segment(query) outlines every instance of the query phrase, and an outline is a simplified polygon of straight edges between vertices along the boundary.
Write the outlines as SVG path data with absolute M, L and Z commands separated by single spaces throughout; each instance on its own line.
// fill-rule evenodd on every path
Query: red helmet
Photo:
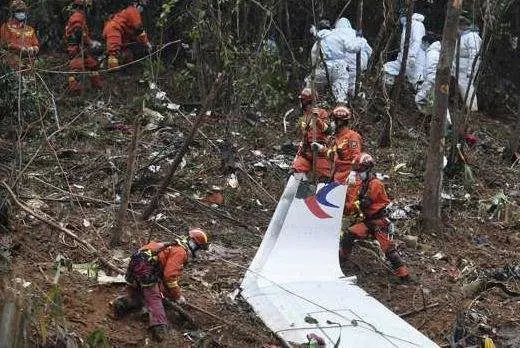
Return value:
M 366 153 L 362 153 L 356 157 L 352 162 L 354 171 L 355 170 L 361 172 L 367 171 L 373 168 L 375 164 L 375 160 L 374 159 L 370 154 Z
M 316 93 L 311 90 L 313 89 L 309 88 L 304 88 L 301 92 L 299 96 L 299 98 L 301 102 L 302 105 L 308 105 L 313 103 L 316 99 Z
M 196 228 L 192 229 L 188 232 L 190 239 L 194 241 L 200 249 L 204 250 L 208 250 L 209 246 L 209 240 L 207 235 L 203 230 Z
M 10 4 L 9 8 L 10 8 L 11 11 L 16 12 L 27 11 L 28 9 L 27 5 L 25 4 L 23 0 L 13 0 Z
M 340 120 L 347 120 L 351 118 L 352 116 L 350 109 L 345 106 L 336 106 L 333 110 L 332 114 L 335 119 Z

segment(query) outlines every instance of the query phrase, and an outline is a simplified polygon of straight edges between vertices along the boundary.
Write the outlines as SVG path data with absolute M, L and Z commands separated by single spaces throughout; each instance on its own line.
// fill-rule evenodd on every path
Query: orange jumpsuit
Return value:
M 355 239 L 364 239 L 372 235 L 379 243 L 383 252 L 391 264 L 395 274 L 400 277 L 405 277 L 409 274 L 401 259 L 389 234 L 389 229 L 391 222 L 386 215 L 385 208 L 390 204 L 390 200 L 386 192 L 383 182 L 376 178 L 370 176 L 363 181 L 359 178 L 356 179 L 356 184 L 348 187 L 345 205 L 344 215 L 356 218 L 356 222 L 348 228 L 348 231 L 342 233 L 340 240 L 340 260 L 344 262 L 348 257 L 354 245 Z
M 361 154 L 362 144 L 362 137 L 355 131 L 348 128 L 341 128 L 336 135 L 334 150 L 336 154 L 334 164 L 335 162 L 334 181 L 344 183 L 352 170 L 352 162 L 357 156 Z
M 331 162 L 327 156 L 327 148 L 329 137 L 331 130 L 328 112 L 324 109 L 319 108 L 312 110 L 306 110 L 299 123 L 299 130 L 302 140 L 297 154 L 293 163 L 293 168 L 296 173 L 307 173 L 312 171 L 313 153 L 311 147 L 311 143 L 315 141 L 326 147 L 318 153 L 316 164 L 316 176 L 319 178 L 330 178 L 331 174 Z M 313 112 L 317 112 L 316 123 L 316 128 L 314 131 L 313 122 Z
M 157 242 L 151 242 L 143 247 L 137 252 L 133 254 L 125 277 L 129 285 L 127 288 L 127 295 L 114 301 L 119 310 L 127 312 L 131 310 L 140 308 L 144 300 L 150 315 L 150 327 L 167 324 L 167 319 L 162 300 L 164 295 L 174 300 L 181 298 L 181 289 L 178 283 L 179 279 L 182 274 L 184 266 L 188 260 L 188 248 L 182 241 L 178 241 L 173 245 L 165 247 L 163 243 Z
M 118 12 L 109 19 L 105 24 L 103 31 L 107 46 L 108 58 L 108 66 L 111 68 L 118 66 L 118 57 L 123 55 L 123 59 L 128 62 L 132 60 L 132 53 L 128 48 L 128 44 L 135 40 L 142 45 L 145 46 L 149 44 L 149 39 L 143 27 L 141 14 L 135 5 L 131 5 L 126 8 Z
M 86 21 L 85 11 L 77 9 L 73 13 L 66 24 L 64 37 L 67 44 L 67 50 L 70 59 L 69 64 L 69 68 L 73 71 L 91 71 L 89 78 L 93 87 L 99 89 L 103 87 L 103 82 L 97 71 L 99 67 L 99 62 L 91 55 L 90 48 L 92 41 L 89 34 L 89 30 Z M 69 91 L 73 93 L 81 91 L 81 85 L 76 76 L 71 74 L 69 77 Z
M 6 58 L 7 56 L 7 62 L 10 67 L 14 69 L 25 69 L 31 66 L 31 61 L 35 58 L 29 56 L 26 50 L 30 48 L 37 54 L 39 50 L 39 42 L 37 38 L 35 30 L 30 26 L 18 21 L 14 19 L 10 19 L 9 21 L 3 24 L 0 28 L 0 42 L 1 46 L 7 49 Z

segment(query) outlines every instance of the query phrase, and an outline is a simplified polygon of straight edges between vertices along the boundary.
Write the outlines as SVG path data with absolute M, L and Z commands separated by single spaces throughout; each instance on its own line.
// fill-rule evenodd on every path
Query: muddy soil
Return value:
M 113 347 L 161 346 L 190 347 L 203 342 L 206 346 L 255 347 L 277 343 L 275 338 L 236 295 L 236 291 L 266 229 L 288 175 L 288 169 L 268 161 L 285 153 L 283 145 L 294 136 L 284 133 L 282 121 L 283 109 L 277 114 L 256 115 L 253 121 L 244 115 L 225 116 L 217 110 L 204 124 L 189 154 L 185 166 L 176 175 L 156 215 L 157 222 L 139 223 L 138 216 L 144 209 L 182 140 L 181 132 L 187 135 L 195 110 L 182 109 L 183 115 L 173 111 L 154 129 L 144 131 L 139 142 L 137 167 L 128 218 L 124 227 L 124 242 L 117 252 L 107 246 L 120 192 L 132 124 L 141 104 L 133 99 L 148 91 L 148 86 L 138 83 L 140 70 L 135 68 L 110 78 L 104 95 L 88 92 L 80 98 L 70 99 L 57 87 L 60 122 L 68 125 L 52 141 L 47 143 L 26 170 L 19 193 L 21 199 L 73 230 L 109 257 L 123 258 L 148 240 L 171 240 L 191 227 L 200 227 L 212 232 L 213 250 L 186 266 L 181 284 L 187 300 L 215 316 L 189 309 L 200 329 L 194 330 L 173 318 L 173 329 L 165 343 L 155 345 L 138 313 L 115 321 L 108 304 L 125 290 L 121 285 L 98 285 L 90 279 L 73 271 L 64 271 L 58 282 L 61 293 L 61 311 L 51 315 L 45 298 L 50 294 L 55 271 L 52 262 L 59 253 L 76 264 L 93 260 L 69 238 L 17 210 L 13 234 L 13 272 L 9 279 L 20 278 L 28 282 L 33 301 L 33 344 L 52 343 L 52 321 L 84 340 L 96 329 L 102 330 Z M 357 248 L 346 272 L 357 274 L 360 286 L 399 315 L 406 312 L 406 320 L 441 345 L 446 345 L 452 333 L 458 311 L 470 308 L 486 317 L 486 325 L 500 330 L 490 332 L 492 337 L 515 342 L 510 333 L 515 330 L 520 303 L 495 288 L 475 298 L 465 298 L 461 290 L 463 280 L 456 275 L 463 261 L 482 271 L 518 260 L 520 242 L 516 210 L 519 198 L 518 168 L 513 168 L 501 156 L 511 126 L 480 115 L 475 116 L 472 129 L 481 140 L 475 147 L 466 149 L 478 183 L 464 188 L 460 175 L 447 180 L 445 191 L 466 199 L 446 200 L 443 209 L 445 228 L 434 235 L 424 235 L 418 226 L 417 215 L 397 222 L 396 241 L 405 260 L 420 282 L 412 285 L 395 284 L 385 264 L 365 249 Z M 373 108 L 356 125 L 366 140 L 365 148 L 378 159 L 377 170 L 390 174 L 389 192 L 399 206 L 420 204 L 427 138 L 424 132 L 424 118 L 411 107 L 402 110 L 392 149 L 377 149 L 381 120 Z M 490 219 L 478 202 L 488 202 L 501 189 L 511 197 L 511 219 L 502 223 Z M 224 168 L 220 149 L 226 141 L 231 145 L 239 187 L 234 189 L 227 184 L 229 168 Z M 38 133 L 27 142 L 26 155 L 35 154 L 44 138 Z M 402 240 L 404 235 L 419 236 L 419 247 L 410 249 Z M 214 204 L 207 198 L 216 191 L 222 194 L 224 203 Z M 391 170 L 399 163 L 407 163 L 406 169 L 397 174 Z M 58 77 L 49 77 L 48 85 L 61 86 Z M 122 126 L 109 128 L 109 118 L 115 119 Z M 49 121 L 41 124 L 51 133 L 54 125 Z M 171 82 L 164 76 L 157 85 L 167 86 Z M 290 164 L 291 154 L 277 158 Z M 51 333 L 42 331 L 42 323 L 48 323 Z M 432 304 L 438 304 L 424 311 L 409 313 Z M 167 155 L 150 165 L 160 152 Z M 440 261 L 431 257 L 438 253 L 444 254 Z

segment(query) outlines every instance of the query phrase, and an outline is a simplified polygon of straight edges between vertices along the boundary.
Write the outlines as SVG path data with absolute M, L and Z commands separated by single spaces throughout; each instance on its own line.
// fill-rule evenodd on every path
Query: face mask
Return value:
M 429 44 L 424 42 L 421 44 L 421 49 L 426 51 L 429 46 Z
M 406 26 L 407 19 L 408 18 L 404 16 L 400 18 L 400 22 L 403 27 Z
M 137 9 L 140 13 L 143 13 L 144 9 L 144 6 L 143 5 L 139 5 L 138 4 Z
M 192 240 L 190 239 L 188 242 L 188 248 L 189 248 L 191 252 L 193 257 L 196 257 L 196 251 L 198 251 L 200 249 L 198 245 Z
M 17 12 L 14 14 L 14 18 L 19 21 L 21 22 L 26 20 L 26 16 L 27 17 L 25 12 Z
M 366 180 L 367 178 L 367 172 L 362 172 L 358 174 L 360 175 L 359 176 L 362 181 Z

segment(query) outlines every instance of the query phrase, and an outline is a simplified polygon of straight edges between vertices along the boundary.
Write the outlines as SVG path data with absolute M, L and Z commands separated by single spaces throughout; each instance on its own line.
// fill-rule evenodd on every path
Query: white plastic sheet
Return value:
M 242 295 L 268 327 L 284 341 L 288 344 L 299 344 L 307 342 L 307 334 L 314 333 L 325 339 L 328 346 L 351 347 L 437 347 L 437 345 L 369 295 L 355 284 L 355 277 L 345 278 L 339 267 L 337 254 L 340 228 L 346 190 L 345 186 L 319 185 L 317 196 L 312 196 L 306 200 L 295 198 L 299 181 L 291 176 L 275 211 L 263 241 L 244 278 L 242 285 Z

